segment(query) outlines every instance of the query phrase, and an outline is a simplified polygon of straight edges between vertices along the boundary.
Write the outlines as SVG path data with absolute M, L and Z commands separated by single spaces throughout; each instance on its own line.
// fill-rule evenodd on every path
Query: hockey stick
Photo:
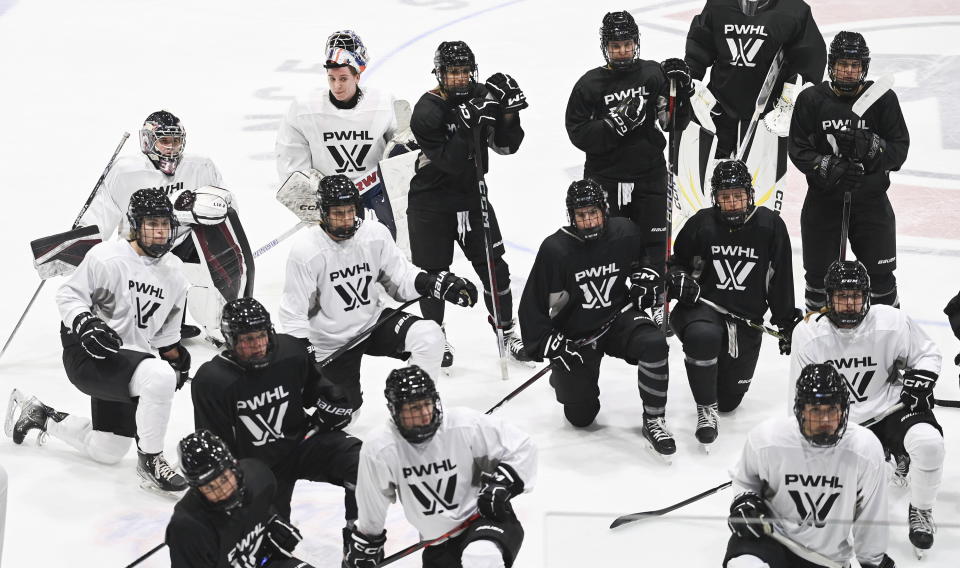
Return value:
M 677 200 L 676 174 L 677 170 L 678 149 L 675 143 L 676 137 L 675 133 L 676 127 L 676 80 L 670 80 L 670 85 L 668 109 L 671 127 L 668 132 L 668 148 L 667 181 L 666 234 L 665 251 L 663 273 L 665 275 L 672 248 L 672 238 L 673 208 Z M 669 323 L 669 295 L 664 286 L 663 315 L 661 327 L 664 334 L 669 335 L 670 328 Z
M 783 336 L 776 330 L 767 326 L 759 324 L 743 316 L 732 313 L 725 308 L 705 298 L 700 297 L 699 301 L 708 307 L 721 314 L 735 321 L 757 330 L 768 334 L 779 339 Z
M 164 542 L 162 542 L 126 566 L 125 568 L 132 568 L 138 565 L 158 551 L 163 548 L 167 544 Z
M 256 258 L 275 247 L 279 243 L 288 238 L 306 226 L 306 222 L 302 221 L 289 229 L 281 235 L 254 251 L 253 257 Z
M 479 126 L 473 129 L 473 154 L 480 200 L 488 279 L 491 297 L 491 302 L 500 358 L 501 379 L 505 380 L 509 379 L 501 309 L 500 302 L 500 291 L 496 279 L 492 240 L 490 224 L 490 215 L 487 188 L 484 177 L 482 161 L 482 130 Z
M 948 407 L 955 408 L 960 408 L 960 401 L 952 400 L 939 399 L 935 399 L 935 405 L 938 406 Z
M 394 310 L 394 312 L 382 318 L 365 330 L 356 335 L 345 344 L 336 350 L 321 361 L 315 364 L 317 369 L 321 369 L 330 364 L 331 362 L 363 341 L 387 322 L 403 312 L 407 308 L 419 301 L 422 297 L 418 297 L 411 300 L 406 301 Z
M 113 165 L 117 156 L 130 135 L 128 132 L 124 132 L 120 141 L 106 166 L 75 220 L 70 230 L 77 229 L 83 216 L 88 209 Z M 31 308 L 45 284 L 46 280 L 41 280 L 19 319 L 0 351 L 0 358 L 6 352 L 13 338 L 21 326 L 27 314 Z
M 851 207 L 852 192 L 848 190 L 844 192 L 843 199 L 842 217 L 840 243 L 840 261 L 845 261 L 847 254 L 847 242 L 849 230 L 849 222 Z
M 415 552 L 446 538 L 459 531 L 466 529 L 476 520 L 480 517 L 480 513 L 474 513 L 465 521 L 453 529 L 436 538 L 428 540 L 424 540 L 409 546 L 387 557 L 375 566 L 378 568 L 391 564 Z
M 761 115 L 765 109 L 781 71 L 783 63 L 784 56 L 782 47 L 777 52 L 769 69 L 763 83 L 757 98 L 754 111 L 747 131 L 745 135 L 741 140 L 737 149 L 736 158 L 741 161 L 744 161 L 746 151 L 754 134 Z

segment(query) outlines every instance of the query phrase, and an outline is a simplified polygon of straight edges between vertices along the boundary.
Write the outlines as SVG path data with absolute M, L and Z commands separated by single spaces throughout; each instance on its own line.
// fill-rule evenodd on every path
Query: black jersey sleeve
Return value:
M 693 17 L 688 34 L 686 44 L 685 60 L 690 68 L 692 77 L 699 80 L 703 80 L 707 69 L 713 65 L 717 58 L 717 54 L 714 45 L 712 26 L 712 19 L 709 11 L 705 7 L 702 13 Z
M 613 151 L 623 140 L 608 126 L 604 122 L 603 117 L 595 117 L 594 106 L 594 101 L 589 100 L 583 77 L 575 85 L 568 100 L 565 118 L 565 124 L 569 139 L 579 149 L 585 152 L 598 154 Z
M 202 364 L 191 383 L 191 394 L 194 410 L 195 429 L 207 429 L 220 437 L 236 455 L 238 449 L 238 444 L 235 434 L 234 426 L 237 419 L 235 413 L 236 405 L 232 395 L 224 390 L 217 378 L 216 360 Z
M 470 142 L 467 137 L 461 135 L 447 136 L 446 105 L 440 100 L 438 95 L 428 93 L 415 105 L 411 118 L 410 126 L 423 154 L 430 160 L 430 164 L 447 174 L 458 174 L 469 168 L 473 168 L 473 162 L 468 159 L 470 155 Z M 430 98 L 435 96 L 436 102 Z
M 867 165 L 869 171 L 898 171 L 906 160 L 909 146 L 909 134 L 896 93 L 889 91 L 874 104 L 879 106 L 879 120 L 874 132 L 882 139 L 880 157 L 875 164 Z
M 792 323 L 796 310 L 792 264 L 792 249 L 789 234 L 782 218 L 777 215 L 774 219 L 774 232 L 771 244 L 770 259 L 770 264 L 767 281 L 767 300 L 771 315 L 771 323 L 778 326 L 785 326 Z
M 668 272 L 685 272 L 689 274 L 693 274 L 696 268 L 694 265 L 696 252 L 695 247 L 696 234 L 698 225 L 699 225 L 697 216 L 694 216 L 681 228 L 676 237 L 674 243 L 672 253 L 668 262 Z
M 556 302 L 564 292 L 562 276 L 559 269 L 560 261 L 551 251 L 548 238 L 540 247 L 524 288 L 518 311 L 522 337 L 527 353 L 538 361 L 542 360 L 545 343 L 553 328 L 553 321 L 551 317 L 551 308 L 556 308 Z
M 805 16 L 795 39 L 784 45 L 785 72 L 782 77 L 789 78 L 796 74 L 800 74 L 805 81 L 816 84 L 822 81 L 827 61 L 826 45 L 809 7 L 805 5 Z
M 188 515 L 175 511 L 166 530 L 165 541 L 169 549 L 170 563 L 171 568 L 216 568 L 218 561 L 218 537 L 205 526 Z
M 488 147 L 498 154 L 503 155 L 509 155 L 515 153 L 519 148 L 523 139 L 525 134 L 521 124 L 519 113 L 502 114 L 498 119 L 492 136 L 488 140 Z
M 816 105 L 818 101 L 814 95 L 815 86 L 803 91 L 798 95 L 791 120 L 788 147 L 788 154 L 795 167 L 804 174 L 811 175 L 815 173 L 823 157 L 817 149 L 816 145 L 817 127 Z
M 943 311 L 948 316 L 949 322 L 955 336 L 960 340 L 960 292 L 956 296 L 951 299 L 945 307 Z

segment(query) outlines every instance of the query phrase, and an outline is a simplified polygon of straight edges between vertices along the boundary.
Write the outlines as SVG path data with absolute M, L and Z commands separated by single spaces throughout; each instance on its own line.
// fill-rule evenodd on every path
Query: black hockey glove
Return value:
M 677 87 L 677 95 L 686 98 L 692 97 L 694 93 L 694 87 L 692 81 L 689 67 L 683 59 L 675 58 L 670 58 L 665 60 L 661 63 L 661 67 L 668 80 L 676 81 Z
M 855 191 L 861 185 L 864 170 L 862 165 L 855 163 L 848 159 L 843 159 L 833 155 L 827 155 L 822 158 L 818 169 L 820 177 L 825 180 L 829 189 L 833 189 L 841 191 Z
M 189 373 L 191 366 L 191 356 L 188 350 L 180 343 L 177 343 L 172 345 L 160 348 L 159 352 L 163 358 L 167 361 L 177 374 L 177 379 L 176 390 L 179 390 L 190 380 Z M 168 359 L 165 355 L 173 349 L 177 349 L 178 357 L 174 359 Z
M 688 273 L 681 271 L 668 272 L 667 282 L 668 290 L 670 297 L 677 299 L 679 302 L 687 304 L 694 304 L 699 300 L 701 291 L 699 283 Z
M 499 103 L 493 100 L 477 97 L 461 104 L 457 108 L 457 116 L 461 125 L 468 131 L 477 128 L 490 127 L 494 127 L 496 123 L 497 117 L 500 113 Z
M 522 493 L 525 485 L 517 473 L 510 465 L 501 463 L 493 473 L 481 472 L 481 488 L 479 492 L 477 504 L 480 514 L 489 519 L 504 522 L 514 517 L 514 512 L 510 501 L 513 497 Z
M 896 565 L 892 558 L 891 558 L 886 554 L 884 554 L 880 562 L 877 564 L 860 561 L 861 568 L 896 568 Z
M 415 289 L 422 295 L 449 302 L 462 307 L 471 307 L 476 304 L 478 297 L 478 290 L 472 282 L 447 271 L 442 271 L 437 273 L 423 272 L 419 273 L 415 280 Z
M 321 433 L 341 430 L 350 423 L 354 411 L 343 389 L 336 385 L 324 388 L 317 400 L 316 409 L 312 416 L 314 424 Z
M 386 531 L 378 535 L 372 536 L 361 533 L 357 529 L 353 529 L 349 535 L 343 564 L 347 568 L 376 568 L 384 557 L 384 547 L 386 540 Z
M 514 113 L 527 108 L 529 106 L 523 93 L 512 76 L 501 73 L 496 73 L 488 78 L 485 85 L 488 90 L 499 102 L 502 113 Z
M 645 267 L 630 275 L 630 298 L 637 310 L 642 311 L 654 306 L 663 292 L 661 275 L 653 267 Z
M 119 349 L 123 343 L 119 335 L 102 320 L 89 312 L 84 312 L 75 318 L 72 325 L 73 333 L 78 336 L 82 348 L 92 358 L 101 360 L 109 358 L 118 353 Z
M 779 350 L 781 355 L 785 355 L 789 356 L 791 354 L 792 340 L 792 333 L 797 324 L 804 318 L 801 311 L 795 308 L 792 320 L 783 325 L 778 326 L 778 331 L 781 337 L 778 341 Z
M 302 536 L 299 530 L 288 521 L 279 515 L 274 514 L 269 520 L 264 530 L 264 536 L 257 554 L 259 558 L 258 566 L 269 567 L 273 560 L 280 560 L 291 558 L 296 547 L 302 541 Z
M 933 392 L 938 375 L 932 371 L 917 369 L 911 369 L 904 372 L 903 379 L 903 385 L 900 397 L 901 401 L 910 412 L 922 412 L 931 410 L 934 405 L 934 397 Z
M 883 144 L 881 138 L 876 134 L 867 129 L 855 128 L 857 129 L 846 128 L 834 133 L 840 155 L 854 161 L 868 163 L 874 162 L 883 151 Z
M 745 492 L 735 498 L 730 507 L 730 515 L 728 519 L 728 527 L 738 538 L 759 539 L 768 532 L 771 526 L 762 518 L 769 513 L 767 507 L 758 494 L 751 492 Z
M 608 111 L 608 116 L 602 120 L 618 135 L 622 137 L 625 136 L 639 126 L 644 121 L 646 112 L 645 99 L 642 97 L 633 96 L 623 100 L 615 107 Z
M 544 357 L 550 359 L 553 364 L 561 366 L 569 372 L 575 366 L 584 364 L 584 360 L 579 347 L 576 342 L 566 339 L 562 331 L 555 331 L 548 336 L 543 353 Z

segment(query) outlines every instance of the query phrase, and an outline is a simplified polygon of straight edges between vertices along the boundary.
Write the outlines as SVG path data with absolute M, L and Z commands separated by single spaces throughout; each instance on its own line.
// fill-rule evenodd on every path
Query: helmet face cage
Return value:
M 353 66 L 358 73 L 364 71 L 369 60 L 367 50 L 358 34 L 352 30 L 340 30 L 330 34 L 325 43 L 327 68 L 342 66 L 343 52 L 347 52 L 350 62 L 345 64 Z M 332 66 L 330 62 L 336 62 Z
M 721 219 L 729 225 L 740 226 L 746 223 L 755 208 L 755 191 L 752 185 L 752 178 L 745 164 L 738 160 L 727 160 L 717 164 L 711 178 L 711 193 L 714 207 Z M 745 209 L 734 211 L 724 211 L 720 205 L 719 192 L 723 189 L 744 188 L 747 193 L 747 204 Z
M 831 41 L 828 57 L 828 74 L 833 88 L 843 93 L 851 93 L 863 85 L 866 79 L 870 62 L 870 51 L 863 36 L 857 32 L 841 31 Z M 859 60 L 861 65 L 860 74 L 856 81 L 841 81 L 836 72 L 836 63 L 842 59 Z
M 870 308 L 870 278 L 863 264 L 858 261 L 838 261 L 832 263 L 828 269 L 824 282 L 824 286 L 826 294 L 827 317 L 838 327 L 845 328 L 855 327 L 861 323 L 868 313 Z M 841 312 L 836 309 L 833 293 L 845 290 L 854 290 L 860 292 L 862 296 L 862 306 L 860 312 Z
M 242 504 L 245 491 L 242 472 L 236 460 L 223 441 L 209 430 L 203 429 L 187 435 L 178 445 L 180 468 L 187 483 L 192 487 L 199 487 L 208 484 L 218 478 L 228 469 L 232 470 L 236 478 L 237 488 L 229 498 L 210 504 L 215 508 L 229 513 Z
M 474 54 L 468 45 L 462 41 L 453 41 L 451 42 L 442 42 L 435 52 L 433 72 L 443 93 L 452 101 L 459 101 L 469 97 L 478 81 L 478 69 Z M 453 67 L 469 67 L 469 79 L 465 85 L 449 85 L 446 81 L 447 71 Z
M 742 13 L 749 17 L 755 16 L 760 11 L 766 8 L 770 2 L 770 0 L 739 0 Z
M 639 58 L 639 29 L 632 15 L 626 11 L 610 12 L 604 16 L 600 30 L 601 50 L 607 65 L 614 69 L 623 69 L 631 67 Z M 614 41 L 624 41 L 631 39 L 634 43 L 634 53 L 632 59 L 612 59 L 609 52 L 609 42 Z
M 257 369 L 265 367 L 269 364 L 276 345 L 276 334 L 268 312 L 258 301 L 252 298 L 238 298 L 227 303 L 223 308 L 221 322 L 221 331 L 232 360 L 243 367 Z M 265 330 L 267 334 L 267 348 L 265 354 L 259 358 L 241 358 L 237 350 L 239 336 L 246 333 L 252 333 Z
M 174 174 L 182 158 L 186 142 L 185 135 L 185 130 L 177 117 L 166 111 L 158 111 L 150 115 L 146 120 L 140 131 L 141 150 L 151 161 L 157 169 L 168 175 Z M 173 151 L 165 152 L 158 147 L 158 141 L 162 138 L 175 138 L 179 143 L 175 145 Z
M 594 240 L 600 237 L 605 230 L 609 219 L 609 208 L 605 191 L 599 183 L 591 179 L 574 181 L 568 188 L 566 200 L 566 206 L 568 221 L 573 231 L 586 241 Z M 575 212 L 579 208 L 594 206 L 599 208 L 603 217 L 601 226 L 587 229 L 581 229 L 576 225 Z
M 320 225 L 332 236 L 343 239 L 352 237 L 356 232 L 363 221 L 365 212 L 360 199 L 359 192 L 355 184 L 342 174 L 332 175 L 321 179 L 317 194 L 317 205 L 320 212 Z M 353 205 L 355 209 L 354 224 L 344 227 L 333 227 L 330 217 L 331 207 Z
M 179 223 L 173 213 L 173 206 L 163 190 L 151 188 L 138 190 L 131 197 L 128 207 L 127 217 L 130 228 L 136 235 L 135 239 L 142 250 L 149 256 L 156 258 L 160 257 L 171 249 Z M 143 221 L 147 218 L 165 218 L 169 220 L 170 230 L 165 242 L 147 245 L 144 241 Z
M 419 366 L 412 366 L 393 370 L 388 376 L 384 393 L 387 400 L 387 406 L 395 425 L 402 436 L 409 442 L 415 444 L 424 442 L 431 439 L 441 424 L 443 419 L 442 403 L 433 381 Z M 430 422 L 426 425 L 407 428 L 403 426 L 401 412 L 404 404 L 417 402 L 429 399 L 433 404 L 433 414 Z
M 797 419 L 801 434 L 813 445 L 817 447 L 831 447 L 836 445 L 841 439 L 847 428 L 850 404 L 847 388 L 843 379 L 835 368 L 829 364 L 811 364 L 804 368 L 797 382 L 794 412 Z M 828 406 L 838 406 L 840 413 L 840 418 L 837 428 L 832 432 L 809 435 L 805 432 L 806 420 L 804 412 L 807 405 Z

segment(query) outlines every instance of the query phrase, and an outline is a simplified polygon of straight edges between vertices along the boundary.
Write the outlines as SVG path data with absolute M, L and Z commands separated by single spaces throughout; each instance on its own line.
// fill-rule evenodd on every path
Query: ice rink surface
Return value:
M 0 185 L 3 197 L 0 333 L 5 340 L 37 284 L 27 242 L 69 228 L 124 130 L 134 134 L 122 153 L 138 153 L 137 130 L 147 114 L 164 107 L 181 117 L 188 132 L 187 152 L 209 155 L 221 170 L 225 186 L 236 194 L 250 242 L 256 249 L 297 222 L 274 198 L 278 182 L 272 155 L 276 128 L 294 93 L 326 83 L 321 68 L 324 38 L 336 28 L 359 31 L 373 59 L 361 83 L 387 90 L 414 103 L 432 84 L 432 55 L 440 40 L 465 39 L 477 54 L 481 79 L 499 70 L 514 75 L 532 106 L 522 114 L 527 137 L 517 155 L 493 158 L 488 184 L 507 242 L 516 299 L 540 242 L 565 221 L 562 199 L 567 185 L 581 170 L 583 156 L 567 140 L 562 117 L 571 86 L 588 69 L 602 63 L 597 31 L 604 12 L 629 8 L 641 25 L 641 57 L 656 60 L 683 55 L 685 33 L 701 1 L 590 2 L 431 0 L 367 2 L 124 1 L 0 0 L 0 125 Z M 665 506 L 724 482 L 749 429 L 768 416 L 786 411 L 787 361 L 767 339 L 753 386 L 738 412 L 721 420 L 719 439 L 711 455 L 702 454 L 693 437 L 696 415 L 676 340 L 672 340 L 670 362 L 673 371 L 667 415 L 679 448 L 672 467 L 660 463 L 642 448 L 635 369 L 616 359 L 603 364 L 601 410 L 596 425 L 578 432 L 566 424 L 545 378 L 502 408 L 502 416 L 530 432 L 540 448 L 540 474 L 535 491 L 515 500 L 527 536 L 516 567 L 639 566 L 719 566 L 729 532 L 723 522 L 732 493 L 726 491 L 680 511 L 703 520 L 661 518 L 610 532 L 606 527 L 618 515 Z M 959 347 L 940 310 L 957 291 L 960 272 L 960 116 L 954 99 L 960 88 L 960 5 L 954 0 L 811 0 L 814 16 L 828 41 L 841 28 L 864 32 L 873 52 L 872 77 L 892 72 L 911 134 L 910 156 L 891 189 L 900 234 L 898 275 L 903 306 L 941 346 L 945 363 L 937 397 L 960 399 L 954 357 Z M 174 502 L 139 490 L 133 453 L 114 468 L 95 464 L 56 440 L 38 448 L 32 436 L 22 448 L 0 439 L 0 462 L 10 475 L 4 566 L 121 567 L 161 541 Z M 16 386 L 67 412 L 88 414 L 88 400 L 68 383 L 61 366 L 54 282 L 46 286 L 0 366 L 0 397 Z M 513 366 L 509 383 L 499 380 L 494 340 L 481 309 L 465 310 L 448 308 L 448 334 L 457 352 L 454 372 L 439 381 L 444 404 L 486 410 L 535 371 Z M 956 566 L 960 555 L 960 409 L 937 410 L 947 436 L 946 470 L 935 516 L 942 525 L 934 548 L 922 563 L 913 558 L 904 525 L 891 528 L 891 554 L 901 566 Z M 298 554 L 319 568 L 340 565 L 341 490 L 302 481 L 294 497 L 293 520 L 306 536 Z M 362 369 L 367 401 L 353 432 L 360 437 L 387 419 L 381 387 L 393 360 L 367 358 Z M 256 296 L 276 312 L 288 241 L 258 260 Z M 798 218 L 805 187 L 793 172 L 784 214 L 793 235 L 799 305 L 801 284 Z M 189 393 L 182 391 L 176 399 L 165 451 L 173 457 L 177 440 L 193 429 Z M 387 553 L 417 540 L 396 506 L 389 516 Z M 891 520 L 906 522 L 907 492 L 892 489 Z M 213 348 L 191 341 L 195 366 L 213 355 Z M 453 269 L 476 280 L 468 263 L 459 256 Z M 169 566 L 165 550 L 142 566 Z M 396 566 L 419 566 L 416 556 Z

